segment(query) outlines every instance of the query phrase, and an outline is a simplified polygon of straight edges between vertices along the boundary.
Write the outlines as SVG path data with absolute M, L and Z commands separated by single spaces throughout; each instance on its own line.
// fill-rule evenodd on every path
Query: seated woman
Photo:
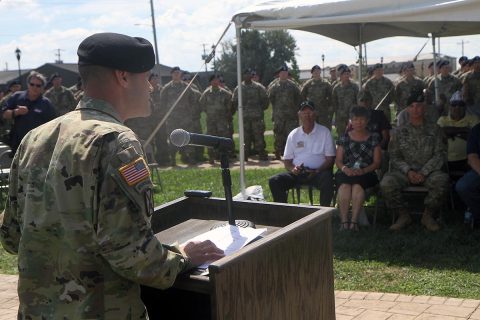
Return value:
M 359 106 L 351 108 L 350 119 L 352 126 L 352 130 L 340 138 L 337 142 L 336 158 L 335 163 L 339 170 L 336 173 L 335 177 L 338 190 L 338 202 L 341 220 L 341 230 L 350 229 L 358 232 L 358 217 L 365 198 L 365 189 L 370 188 L 378 184 L 378 180 L 375 170 L 379 168 L 381 163 L 381 149 L 380 145 L 381 139 L 377 133 L 370 133 L 367 129 L 369 114 L 367 109 Z M 352 204 L 352 217 L 350 223 L 348 220 L 348 210 L 351 202 Z

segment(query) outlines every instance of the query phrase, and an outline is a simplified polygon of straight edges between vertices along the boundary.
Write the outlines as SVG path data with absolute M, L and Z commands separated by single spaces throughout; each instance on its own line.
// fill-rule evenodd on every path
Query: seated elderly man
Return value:
M 456 190 L 472 214 L 472 217 L 477 224 L 480 219 L 480 124 L 476 124 L 472 129 L 467 142 L 467 149 L 468 163 L 472 169 L 465 174 L 456 184 Z
M 390 161 L 390 171 L 385 175 L 380 183 L 381 190 L 389 209 L 397 211 L 398 219 L 389 229 L 394 230 L 399 230 L 410 224 L 412 220 L 402 195 L 402 189 L 410 185 L 423 185 L 429 190 L 424 202 L 425 207 L 421 222 L 429 231 L 438 231 L 440 227 L 434 219 L 434 215 L 443 201 L 448 189 L 448 175 L 441 170 L 445 157 L 445 148 L 440 129 L 436 124 L 431 124 L 424 119 L 425 111 L 425 97 L 423 91 L 416 90 L 411 92 L 409 99 L 410 103 L 406 109 L 409 115 L 409 122 L 405 125 L 397 128 L 393 134 L 389 145 Z
M 300 104 L 298 115 L 301 122 L 301 126 L 291 131 L 287 138 L 284 154 L 284 166 L 288 172 L 279 174 L 274 176 L 269 179 L 269 184 L 272 195 L 275 202 L 287 203 L 288 190 L 299 183 L 311 184 L 320 190 L 320 205 L 329 207 L 333 196 L 333 179 L 332 168 L 334 163 L 335 153 L 335 149 L 330 131 L 326 127 L 322 126 L 315 122 L 316 116 L 314 105 L 311 101 L 305 101 Z

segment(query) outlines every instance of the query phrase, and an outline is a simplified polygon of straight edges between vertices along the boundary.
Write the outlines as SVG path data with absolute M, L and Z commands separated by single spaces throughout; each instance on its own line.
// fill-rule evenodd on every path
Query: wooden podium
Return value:
M 235 254 L 221 259 L 211 264 L 208 275 L 185 274 L 178 277 L 173 287 L 167 290 L 160 290 L 142 286 L 142 298 L 147 308 L 150 319 L 246 319 L 250 320 L 261 319 L 270 320 L 289 319 L 335 319 L 331 220 L 332 208 L 306 206 L 248 201 L 234 201 L 233 210 L 236 219 L 244 219 L 254 222 L 258 228 L 267 228 L 267 233 L 260 239 L 248 245 Z M 170 244 L 176 241 L 180 243 L 209 230 L 217 223 L 227 221 L 226 200 L 217 198 L 187 198 L 183 197 L 156 208 L 152 220 L 152 228 L 162 243 Z

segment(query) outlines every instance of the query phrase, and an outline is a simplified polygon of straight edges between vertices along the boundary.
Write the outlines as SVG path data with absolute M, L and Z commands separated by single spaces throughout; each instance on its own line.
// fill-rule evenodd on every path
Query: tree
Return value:
M 247 68 L 255 69 L 257 73 L 261 77 L 260 81 L 266 86 L 273 80 L 275 72 L 279 67 L 285 64 L 289 65 L 293 78 L 298 79 L 299 70 L 295 56 L 295 52 L 297 48 L 295 39 L 286 31 L 282 30 L 278 31 L 269 31 L 263 32 L 255 30 L 247 30 L 241 32 L 242 66 L 242 71 Z M 236 59 L 237 48 L 235 42 L 233 40 L 222 43 L 223 51 L 221 57 L 217 62 L 217 69 L 219 73 L 223 74 L 226 84 L 233 89 L 237 83 L 237 63 Z

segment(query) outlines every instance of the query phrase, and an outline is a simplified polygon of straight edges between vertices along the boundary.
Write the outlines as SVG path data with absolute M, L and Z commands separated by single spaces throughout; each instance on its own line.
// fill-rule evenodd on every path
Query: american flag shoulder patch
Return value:
M 121 175 L 125 180 L 130 187 L 136 184 L 149 178 L 150 174 L 149 170 L 143 158 L 141 156 L 140 158 L 118 169 Z

